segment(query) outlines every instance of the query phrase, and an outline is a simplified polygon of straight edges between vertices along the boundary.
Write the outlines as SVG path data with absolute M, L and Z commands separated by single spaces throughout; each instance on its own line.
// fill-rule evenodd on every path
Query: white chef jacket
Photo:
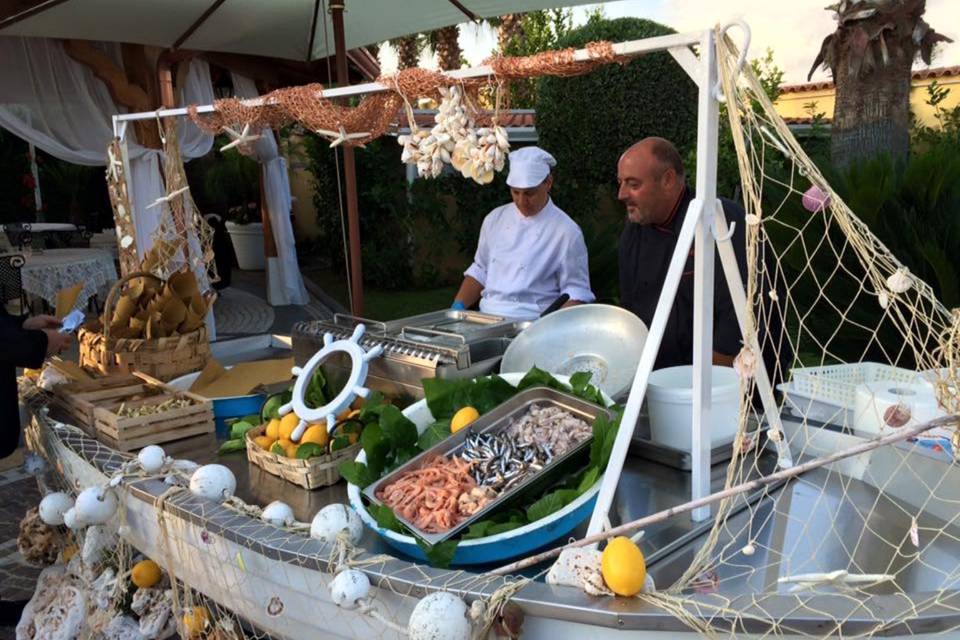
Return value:
M 524 217 L 512 202 L 495 209 L 484 218 L 474 262 L 464 273 L 484 286 L 480 303 L 481 312 L 521 319 L 534 319 L 562 294 L 567 293 L 572 300 L 591 302 L 595 299 L 590 288 L 587 252 L 581 228 L 549 199 L 544 208 L 534 216 Z

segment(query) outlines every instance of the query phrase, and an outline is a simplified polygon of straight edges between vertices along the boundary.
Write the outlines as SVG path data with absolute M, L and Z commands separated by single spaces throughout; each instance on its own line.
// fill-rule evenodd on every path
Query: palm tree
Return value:
M 459 69 L 461 65 L 462 52 L 459 43 L 459 29 L 457 25 L 453 25 L 430 32 L 428 39 L 429 44 L 436 53 L 438 58 L 438 64 L 440 69 L 445 71 Z
M 836 12 L 837 29 L 824 40 L 808 77 L 821 65 L 830 70 L 836 86 L 836 101 L 831 131 L 831 152 L 834 165 L 844 167 L 859 159 L 887 152 L 895 159 L 905 159 L 909 150 L 909 99 L 912 64 L 918 52 L 925 64 L 929 64 L 935 43 L 951 40 L 933 30 L 923 19 L 926 0 L 841 0 L 827 9 Z
M 413 34 L 393 39 L 388 42 L 396 49 L 398 57 L 398 69 L 414 68 L 419 66 L 419 56 L 423 46 L 418 34 Z
M 502 15 L 494 26 L 497 28 L 498 42 L 498 48 L 500 53 L 504 53 L 513 41 L 523 36 L 523 13 L 513 13 Z

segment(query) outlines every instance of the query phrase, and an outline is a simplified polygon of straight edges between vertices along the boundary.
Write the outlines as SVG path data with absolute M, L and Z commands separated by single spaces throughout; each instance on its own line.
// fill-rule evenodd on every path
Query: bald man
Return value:
M 618 198 L 626 206 L 627 222 L 619 243 L 619 272 L 621 305 L 634 313 L 650 326 L 676 244 L 678 235 L 694 193 L 687 184 L 682 158 L 672 143 L 662 138 L 649 137 L 631 146 L 618 161 Z M 693 344 L 693 288 L 694 254 L 691 248 L 654 368 L 692 364 Z M 715 263 L 713 360 L 715 364 L 730 366 L 741 347 L 741 334 L 718 256 Z M 744 210 L 731 200 L 721 199 L 728 224 L 735 224 L 732 240 L 742 278 L 746 278 Z

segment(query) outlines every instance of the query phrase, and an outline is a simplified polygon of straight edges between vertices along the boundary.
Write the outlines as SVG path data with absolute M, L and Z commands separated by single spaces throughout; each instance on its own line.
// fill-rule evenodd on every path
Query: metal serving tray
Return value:
M 438 455 L 449 456 L 458 452 L 463 445 L 469 431 L 477 433 L 496 433 L 508 427 L 513 417 L 525 413 L 532 404 L 557 406 L 591 424 L 601 413 L 612 419 L 614 414 L 609 410 L 576 397 L 547 387 L 537 386 L 523 391 L 476 420 L 467 429 L 462 429 L 368 486 L 362 492 L 373 504 L 384 505 L 376 496 L 377 488 L 395 481 L 398 475 L 406 471 L 419 468 L 426 460 Z M 523 492 L 538 484 L 544 484 L 560 471 L 592 442 L 592 435 L 566 453 L 556 457 L 538 473 L 533 474 L 496 498 L 463 522 L 445 532 L 425 533 L 396 513 L 397 518 L 418 537 L 431 545 L 447 540 L 476 522 L 483 520 L 493 511 L 506 504 Z
M 513 320 L 500 316 L 472 311 L 445 309 L 384 323 L 387 332 L 402 335 L 407 339 L 428 342 L 439 339 L 461 336 L 462 341 L 469 342 L 479 339 L 491 337 L 513 337 L 517 332 Z

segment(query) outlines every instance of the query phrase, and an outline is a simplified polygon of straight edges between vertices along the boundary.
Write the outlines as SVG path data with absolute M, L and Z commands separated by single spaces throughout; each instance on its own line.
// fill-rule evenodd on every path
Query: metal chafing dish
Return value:
M 324 334 L 329 333 L 336 339 L 348 339 L 358 323 L 367 327 L 360 344 L 366 349 L 378 345 L 383 347 L 383 356 L 371 361 L 365 385 L 403 404 L 423 397 L 422 378 L 471 378 L 495 371 L 510 341 L 521 329 L 520 323 L 505 317 L 475 312 L 448 309 L 387 322 L 376 321 L 338 313 L 332 319 L 296 323 L 292 331 L 292 345 L 296 364 L 301 366 L 322 347 Z M 336 355 L 324 362 L 323 369 L 334 385 L 346 379 L 351 364 L 348 358 Z

